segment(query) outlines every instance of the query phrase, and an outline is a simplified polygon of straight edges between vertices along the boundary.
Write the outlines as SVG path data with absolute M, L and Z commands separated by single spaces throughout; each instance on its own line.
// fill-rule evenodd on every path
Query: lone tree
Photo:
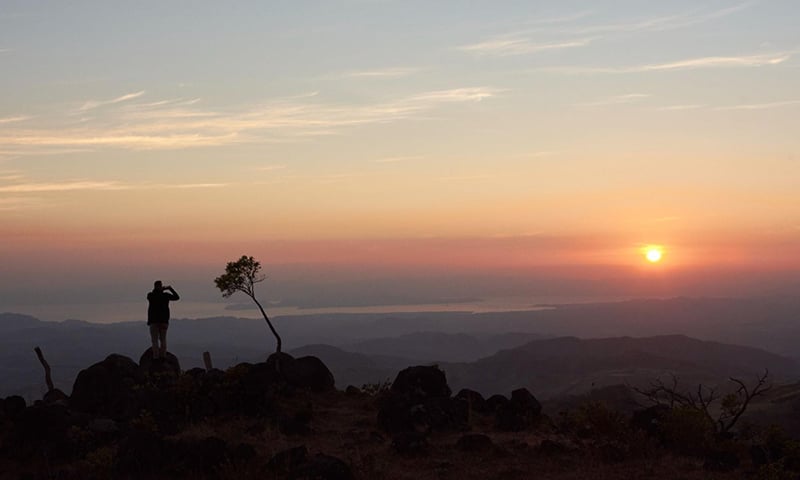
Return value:
M 281 339 L 264 310 L 262 306 L 255 296 L 254 285 L 262 281 L 266 278 L 264 274 L 259 273 L 262 265 L 251 256 L 242 256 L 238 261 L 228 263 L 225 269 L 225 273 L 214 280 L 217 288 L 221 290 L 223 298 L 227 298 L 237 292 L 242 292 L 251 298 L 258 307 L 277 342 L 276 352 L 281 354 Z

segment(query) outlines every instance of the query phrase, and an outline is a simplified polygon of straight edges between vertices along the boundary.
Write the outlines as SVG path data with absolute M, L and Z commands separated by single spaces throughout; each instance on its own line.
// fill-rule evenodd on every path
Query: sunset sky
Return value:
M 173 283 L 191 301 L 222 301 L 211 280 L 241 254 L 256 255 L 270 275 L 263 296 L 287 305 L 367 303 L 414 303 L 449 298 L 514 295 L 615 296 L 692 294 L 747 295 L 786 293 L 800 282 L 800 5 L 796 0 L 710 1 L 409 1 L 391 0 L 191 2 L 2 1 L 0 15 L 0 311 L 38 305 L 140 303 L 155 277 Z M 661 262 L 647 263 L 643 250 L 649 244 L 664 248 Z M 133 309 L 119 319 L 139 319 Z

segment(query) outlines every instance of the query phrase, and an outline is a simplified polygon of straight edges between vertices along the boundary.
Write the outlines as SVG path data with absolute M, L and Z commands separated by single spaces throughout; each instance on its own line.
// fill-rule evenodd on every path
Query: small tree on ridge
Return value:
M 251 298 L 258 307 L 277 342 L 276 349 L 276 353 L 281 353 L 281 339 L 264 310 L 262 306 L 255 296 L 254 285 L 264 280 L 266 276 L 260 273 L 261 264 L 251 256 L 243 256 L 235 262 L 228 262 L 224 274 L 216 278 L 214 281 L 218 289 L 222 291 L 222 297 L 227 298 L 238 292 L 242 292 Z

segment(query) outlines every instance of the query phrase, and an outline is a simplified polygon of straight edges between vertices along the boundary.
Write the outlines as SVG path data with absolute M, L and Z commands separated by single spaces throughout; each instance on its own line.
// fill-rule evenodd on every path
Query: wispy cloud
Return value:
M 22 122 L 30 119 L 33 117 L 27 116 L 15 116 L 11 117 L 0 117 L 0 125 L 14 123 Z
M 228 186 L 228 183 L 190 183 L 178 184 L 130 183 L 115 181 L 71 180 L 56 182 L 28 182 L 0 185 L 0 193 L 22 194 L 79 191 L 107 191 L 130 190 L 175 189 L 218 188 Z
M 0 212 L 18 212 L 28 210 L 41 206 L 41 202 L 38 198 L 26 196 L 27 197 L 10 197 L 0 198 Z
M 347 73 L 343 76 L 354 78 L 384 78 L 405 77 L 419 72 L 420 68 L 402 67 L 394 67 L 390 68 L 360 71 Z
M 477 43 L 459 47 L 459 50 L 478 55 L 508 56 L 530 54 L 548 51 L 588 46 L 594 40 L 591 38 L 574 39 L 554 42 L 537 42 L 532 39 L 512 34 L 499 36 Z
M 694 110 L 703 108 L 707 105 L 701 104 L 684 104 L 680 105 L 673 105 L 658 107 L 657 110 L 662 111 L 677 111 Z
M 76 126 L 74 119 L 62 121 L 60 127 L 54 127 L 5 129 L 0 135 L 0 149 L 70 148 L 176 149 L 227 145 L 246 142 L 278 142 L 312 136 L 332 135 L 347 127 L 391 122 L 414 117 L 448 104 L 476 102 L 499 95 L 503 90 L 484 86 L 432 91 L 420 93 L 387 101 L 355 105 L 323 103 L 315 96 L 306 95 L 281 99 L 238 110 L 214 110 L 202 109 L 195 100 L 179 101 L 159 101 L 142 104 L 126 104 L 105 110 L 95 118 L 90 118 Z M 121 103 L 142 95 L 138 92 L 113 99 L 104 103 Z
M 785 101 L 780 101 L 764 103 L 750 104 L 744 104 L 722 107 L 718 107 L 717 110 L 761 110 L 779 108 L 796 106 L 800 106 L 800 100 L 787 100 Z
M 265 165 L 267 166 L 263 166 L 257 167 L 257 170 L 262 171 L 274 171 L 286 169 L 286 165 Z
M 0 54 L 9 53 L 13 51 L 12 49 L 8 48 L 0 48 Z
M 145 94 L 145 91 L 136 92 L 127 94 L 108 100 L 91 100 L 87 101 L 78 109 L 80 112 L 84 112 L 93 109 L 103 106 L 116 104 L 137 98 Z
M 575 67 L 571 66 L 555 67 L 545 67 L 537 70 L 554 73 L 575 74 L 614 74 L 671 71 L 717 68 L 747 68 L 778 65 L 790 59 L 792 54 L 783 52 L 777 53 L 753 55 L 701 57 L 669 62 L 618 67 Z
M 425 158 L 422 156 L 395 156 L 391 157 L 387 157 L 381 158 L 374 160 L 375 163 L 396 163 L 410 161 L 419 160 Z
M 626 94 L 613 96 L 604 98 L 590 102 L 580 103 L 575 104 L 576 106 L 585 107 L 589 107 L 613 105 L 632 103 L 652 96 L 651 94 L 637 93 Z

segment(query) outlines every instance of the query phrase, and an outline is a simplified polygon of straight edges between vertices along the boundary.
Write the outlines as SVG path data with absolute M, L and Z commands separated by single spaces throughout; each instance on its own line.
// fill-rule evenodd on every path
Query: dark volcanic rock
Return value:
M 47 404 L 62 404 L 67 405 L 69 398 L 64 392 L 57 388 L 47 392 L 43 397 L 43 402 Z
M 506 405 L 499 406 L 495 414 L 496 425 L 499 430 L 506 431 L 521 431 L 529 428 L 540 418 L 542 406 L 538 401 L 527 389 L 522 388 L 513 391 L 511 398 Z
M 444 373 L 436 367 L 426 367 L 420 366 L 407 368 L 399 373 L 390 390 L 381 396 L 379 400 L 378 422 L 382 429 L 391 433 L 454 429 L 461 429 L 466 426 L 469 412 L 468 404 L 465 400 L 450 398 L 450 390 Z
M 496 394 L 489 397 L 486 401 L 485 408 L 486 406 L 487 411 L 492 413 L 496 412 L 499 408 L 503 407 L 508 404 L 509 399 L 500 394 Z
M 308 389 L 315 392 L 322 392 L 334 390 L 335 379 L 333 375 L 327 367 L 319 358 L 312 356 L 305 356 L 286 362 L 281 371 L 284 378 L 291 385 L 300 388 Z
M 171 353 L 167 352 L 165 358 L 153 359 L 151 348 L 147 348 L 140 357 L 139 365 L 145 375 L 153 376 L 158 375 L 170 375 L 177 378 L 181 373 L 181 369 L 178 358 Z
M 399 372 L 391 387 L 391 392 L 402 395 L 411 400 L 425 399 L 435 397 L 450 397 L 451 391 L 447 383 L 445 373 L 436 366 L 416 366 L 409 367 Z
M 137 396 L 137 388 L 144 380 L 138 365 L 131 359 L 122 355 L 112 354 L 105 359 L 80 372 L 75 381 L 69 403 L 70 408 L 83 412 L 97 414 L 116 419 L 127 418 L 139 412 L 139 404 Z
M 486 401 L 480 393 L 476 391 L 464 388 L 457 393 L 454 398 L 466 401 L 470 410 L 476 412 L 483 413 L 488 410 Z
M 13 418 L 15 417 L 25 410 L 27 406 L 24 398 L 18 395 L 14 395 L 5 398 L 2 402 L 2 410 L 4 414 L 8 417 Z
M 49 405 L 41 403 L 30 407 L 19 413 L 13 425 L 13 442 L 12 447 L 20 458 L 28 458 L 35 454 L 41 455 L 49 461 L 56 462 L 68 459 L 74 455 L 76 447 L 70 439 L 68 433 L 71 426 L 75 424 L 76 420 L 64 405 Z

